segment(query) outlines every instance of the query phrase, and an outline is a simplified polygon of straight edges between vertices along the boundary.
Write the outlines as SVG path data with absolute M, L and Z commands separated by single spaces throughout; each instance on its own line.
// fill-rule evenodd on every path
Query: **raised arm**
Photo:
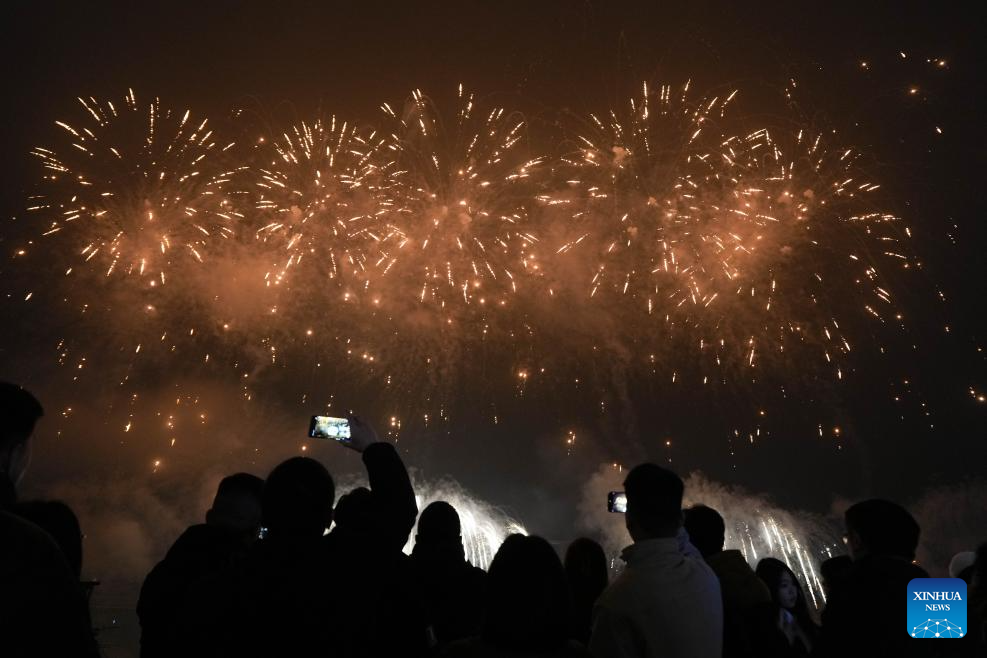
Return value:
M 350 418 L 352 438 L 348 446 L 362 453 L 362 458 L 367 470 L 370 487 L 374 499 L 375 527 L 379 538 L 389 549 L 402 550 L 415 523 L 418 511 L 414 493 L 406 468 L 393 445 L 379 440 L 372 427 L 354 416 Z

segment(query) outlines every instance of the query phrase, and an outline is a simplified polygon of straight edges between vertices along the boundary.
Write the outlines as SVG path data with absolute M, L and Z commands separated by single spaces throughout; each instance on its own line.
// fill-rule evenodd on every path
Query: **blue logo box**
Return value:
M 908 584 L 907 629 L 909 636 L 916 638 L 930 638 L 939 639 L 964 637 L 967 631 L 967 584 L 960 578 L 915 578 Z

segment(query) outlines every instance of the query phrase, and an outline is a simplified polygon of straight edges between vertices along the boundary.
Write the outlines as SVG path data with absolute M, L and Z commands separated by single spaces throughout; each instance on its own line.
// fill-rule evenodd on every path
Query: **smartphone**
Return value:
M 613 491 L 608 493 L 608 511 L 615 513 L 626 513 L 627 507 L 627 500 L 625 492 L 617 491 Z
M 342 442 L 349 442 L 351 439 L 351 427 L 348 419 L 328 416 L 320 416 L 316 415 L 311 418 L 309 430 L 309 436 L 313 438 L 318 438 L 331 439 Z

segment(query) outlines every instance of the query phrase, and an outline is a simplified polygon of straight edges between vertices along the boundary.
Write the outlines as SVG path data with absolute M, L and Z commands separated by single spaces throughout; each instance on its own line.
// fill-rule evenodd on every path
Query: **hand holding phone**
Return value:
M 613 491 L 608 493 L 608 511 L 614 513 L 626 513 L 627 509 L 627 500 L 625 492 L 617 491 Z
M 372 427 L 357 417 L 352 415 L 347 418 L 315 415 L 311 418 L 309 430 L 309 437 L 314 438 L 332 439 L 361 453 L 371 444 L 380 440 Z
M 348 419 L 350 424 L 351 438 L 345 445 L 361 453 L 372 444 L 379 441 L 378 435 L 371 425 L 354 415 L 350 415 Z

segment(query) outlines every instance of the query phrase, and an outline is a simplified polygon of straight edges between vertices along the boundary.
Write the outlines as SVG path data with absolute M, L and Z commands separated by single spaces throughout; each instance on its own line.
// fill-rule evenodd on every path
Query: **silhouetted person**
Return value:
M 907 586 L 913 578 L 929 577 L 925 570 L 912 563 L 919 540 L 920 528 L 912 516 L 902 507 L 889 501 L 874 499 L 854 504 L 845 512 L 846 540 L 853 564 L 843 585 L 834 590 L 823 613 L 819 654 L 833 657 L 855 655 L 884 658 L 930 655 L 935 643 L 919 641 L 910 637 L 903 626 Z
M 970 586 L 968 590 L 968 622 L 969 630 L 968 637 L 974 646 L 974 650 L 970 651 L 968 655 L 987 655 L 987 542 L 978 548 L 971 576 Z
M 394 445 L 378 440 L 373 428 L 352 417 L 353 441 L 343 444 L 362 453 L 370 488 L 360 488 L 344 496 L 342 514 L 353 516 L 353 523 L 339 522 L 331 533 L 322 540 L 324 557 L 332 564 L 333 585 L 340 595 L 364 609 L 374 611 L 373 616 L 365 619 L 353 614 L 347 605 L 347 613 L 351 618 L 346 635 L 338 634 L 334 646 L 341 655 L 395 655 L 412 656 L 424 654 L 428 647 L 427 619 L 421 592 L 416 586 L 411 559 L 402 552 L 409 538 L 418 514 L 417 504 L 407 471 Z
M 827 600 L 832 596 L 834 592 L 840 589 L 846 582 L 852 567 L 852 561 L 848 555 L 838 555 L 823 561 L 820 565 L 820 573 L 823 591 Z
M 553 548 L 542 538 L 515 534 L 508 537 L 500 547 L 491 564 L 488 574 L 480 637 L 451 645 L 443 655 L 454 657 L 475 657 L 588 658 L 589 653 L 569 638 L 571 602 L 563 566 Z
M 60 501 L 27 501 L 17 503 L 11 510 L 17 515 L 33 523 L 48 533 L 54 540 L 62 552 L 75 579 L 79 580 L 81 575 L 82 557 L 82 534 L 78 518 L 68 505 Z
M 642 464 L 631 470 L 624 483 L 627 500 L 626 526 L 634 542 L 621 554 L 627 566 L 601 596 L 597 604 L 589 648 L 596 658 L 665 657 L 685 657 L 706 658 L 720 655 L 722 650 L 723 616 L 720 588 L 715 574 L 703 560 L 683 555 L 677 538 L 682 524 L 683 482 L 675 473 L 653 464 Z
M 31 436 L 37 421 L 43 414 L 43 409 L 35 397 L 20 387 L 0 381 L 0 630 L 0 654 L 6 658 L 18 658 L 22 656 L 97 656 L 98 652 L 92 633 L 88 611 L 79 583 L 63 553 L 51 536 L 36 525 L 10 512 L 16 500 L 16 487 L 29 465 Z
M 5 382 L 0 382 L 0 509 L 8 510 L 16 503 L 16 488 L 30 464 L 31 456 L 31 437 L 36 423 L 43 415 L 43 409 L 39 402 L 32 394 L 18 386 Z
M 258 477 L 243 472 L 224 478 L 220 483 L 211 508 L 206 512 L 206 523 L 191 526 L 180 536 L 161 562 L 156 565 L 144 581 L 137 606 L 141 627 L 141 658 L 213 653 L 220 646 L 217 632 L 221 625 L 206 593 L 214 579 L 220 578 L 237 560 L 242 558 L 258 534 L 261 520 L 261 492 L 265 483 Z
M 700 505 L 684 510 L 684 525 L 693 544 L 716 575 L 719 581 L 723 600 L 724 620 L 724 636 L 723 657 L 730 658 L 760 655 L 759 636 L 750 630 L 756 625 L 756 616 L 770 614 L 769 605 L 772 599 L 767 585 L 756 575 L 739 550 L 724 550 L 725 538 L 725 523 L 723 518 L 715 509 Z
M 565 554 L 564 567 L 572 596 L 573 610 L 571 628 L 571 636 L 584 646 L 588 644 L 591 631 L 593 610 L 597 600 L 608 584 L 609 574 L 606 554 L 598 543 L 588 538 L 578 538 L 569 545 Z
M 764 655 L 783 656 L 808 656 L 813 650 L 818 636 L 818 628 L 810 613 L 802 588 L 796 576 L 785 563 L 777 559 L 768 557 L 761 560 L 758 564 L 755 574 L 768 586 L 774 606 L 772 618 L 773 625 L 777 632 L 774 650 Z
M 461 532 L 460 517 L 452 505 L 443 501 L 435 501 L 426 507 L 420 515 L 411 559 L 418 587 L 424 601 L 433 642 L 440 646 L 475 635 L 479 632 L 486 575 L 483 570 L 473 565 L 466 559 Z
M 327 588 L 328 577 L 321 568 L 320 540 L 331 522 L 335 485 L 327 469 L 317 460 L 306 457 L 293 457 L 276 466 L 266 478 L 262 495 L 263 524 L 267 529 L 267 535 L 253 544 L 235 578 L 233 599 L 230 603 L 236 610 L 229 620 L 229 639 L 233 648 L 228 654 L 235 656 L 310 655 L 322 647 L 325 651 L 331 638 L 329 627 L 338 609 L 332 606 L 332 597 L 339 595 Z
M 352 417 L 352 440 L 341 444 L 362 453 L 371 487 L 344 503 L 342 522 L 325 536 L 333 516 L 334 483 L 327 469 L 314 459 L 298 457 L 287 460 L 275 468 L 266 481 L 263 496 L 263 512 L 267 535 L 253 546 L 236 577 L 236 613 L 230 635 L 233 656 L 311 655 L 358 656 L 420 655 L 427 649 L 425 625 L 415 593 L 407 557 L 401 552 L 417 516 L 415 497 L 405 468 L 393 445 L 379 441 L 371 428 Z

